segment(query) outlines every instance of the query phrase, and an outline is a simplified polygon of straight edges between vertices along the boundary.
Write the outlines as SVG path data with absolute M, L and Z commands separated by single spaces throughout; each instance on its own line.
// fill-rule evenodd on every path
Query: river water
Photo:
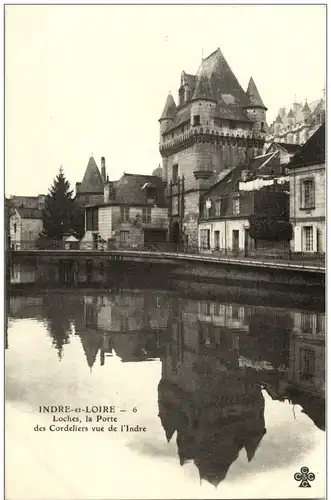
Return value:
M 324 312 L 262 306 L 193 300 L 158 291 L 137 291 L 114 292 L 54 292 L 19 295 L 8 298 L 8 322 L 5 357 L 6 373 L 6 484 L 7 500 L 22 499 L 205 498 L 315 498 L 324 496 L 325 466 L 325 317 Z M 304 465 L 316 475 L 309 488 L 302 488 L 294 476 Z

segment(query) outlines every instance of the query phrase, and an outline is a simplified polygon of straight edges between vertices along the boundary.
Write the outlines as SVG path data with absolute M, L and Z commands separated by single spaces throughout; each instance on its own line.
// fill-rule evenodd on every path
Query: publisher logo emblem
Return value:
M 307 488 L 312 486 L 309 483 L 315 480 L 315 475 L 313 472 L 309 472 L 309 468 L 305 466 L 300 469 L 300 472 L 296 472 L 294 475 L 294 479 L 299 482 L 300 482 L 299 487 Z

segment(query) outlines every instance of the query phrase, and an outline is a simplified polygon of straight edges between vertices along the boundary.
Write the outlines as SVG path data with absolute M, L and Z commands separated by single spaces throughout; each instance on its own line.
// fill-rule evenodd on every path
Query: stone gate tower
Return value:
M 246 93 L 242 88 L 219 48 L 203 60 L 196 75 L 192 75 L 182 72 L 177 106 L 171 94 L 168 95 L 163 112 L 160 118 L 160 143 L 159 147 L 163 162 L 162 169 L 162 177 L 167 186 L 167 194 L 169 203 L 170 239 L 177 243 L 185 241 L 190 245 L 198 245 L 198 225 L 200 198 L 202 193 L 231 169 L 241 163 L 246 163 L 251 157 L 262 154 L 265 136 L 266 108 L 251 77 Z

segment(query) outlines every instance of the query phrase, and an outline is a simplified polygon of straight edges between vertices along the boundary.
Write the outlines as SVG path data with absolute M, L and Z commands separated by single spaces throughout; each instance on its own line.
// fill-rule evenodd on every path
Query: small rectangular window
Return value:
M 233 214 L 235 215 L 239 215 L 240 211 L 240 201 L 239 196 L 237 196 L 233 198 Z
M 144 207 L 143 210 L 142 217 L 142 221 L 145 223 L 151 223 L 151 208 L 149 207 Z
M 313 250 L 313 227 L 311 226 L 305 226 L 303 229 L 303 236 L 304 242 L 303 240 L 304 246 L 304 251 L 308 252 L 312 252 Z
M 195 126 L 199 126 L 200 124 L 200 115 L 196 115 L 192 118 L 194 119 L 193 125 Z
M 127 246 L 129 242 L 129 231 L 120 231 L 120 242 L 121 246 Z
M 303 208 L 314 208 L 315 204 L 315 197 L 314 180 L 312 179 L 307 179 L 302 181 L 301 192 L 302 209 Z
M 178 168 L 178 164 L 174 164 L 172 167 L 172 181 L 173 183 L 177 183 L 178 179 L 178 174 L 179 172 Z
M 311 350 L 307 349 L 300 349 L 300 378 L 303 380 L 308 380 L 313 378 L 314 377 L 315 367 L 315 352 Z
M 215 203 L 215 216 L 220 216 L 221 214 L 221 200 L 216 200 Z
M 120 208 L 121 216 L 121 222 L 128 222 L 129 218 L 129 207 L 122 207 Z

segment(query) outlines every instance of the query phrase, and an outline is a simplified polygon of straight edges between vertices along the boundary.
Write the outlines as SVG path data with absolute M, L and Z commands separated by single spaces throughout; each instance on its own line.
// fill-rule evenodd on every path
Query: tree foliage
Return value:
M 292 226 L 289 221 L 268 217 L 258 216 L 250 216 L 249 220 L 250 226 L 249 233 L 251 238 L 256 240 L 260 239 L 270 241 L 288 241 L 292 239 L 293 235 L 293 231 Z
M 64 173 L 61 167 L 45 199 L 45 207 L 43 211 L 43 230 L 41 237 L 51 239 L 62 240 L 64 234 L 73 233 L 80 237 L 84 234 L 84 215 L 81 209 L 73 198 L 73 192 L 70 188 L 70 183 L 65 177 Z

